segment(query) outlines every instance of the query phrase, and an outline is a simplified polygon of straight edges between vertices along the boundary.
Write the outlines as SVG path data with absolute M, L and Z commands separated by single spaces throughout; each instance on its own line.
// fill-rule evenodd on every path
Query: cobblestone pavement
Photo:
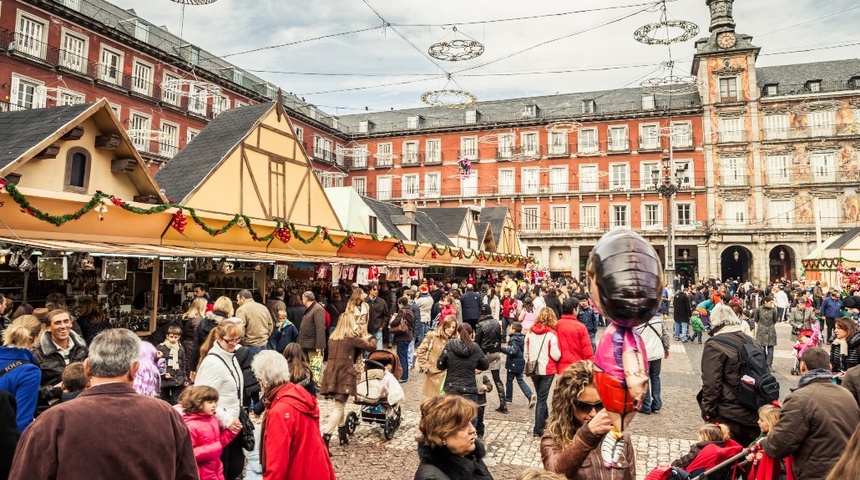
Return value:
M 659 414 L 637 415 L 629 428 L 633 439 L 636 454 L 637 478 L 641 479 L 655 466 L 675 459 L 686 453 L 696 438 L 698 428 L 703 424 L 695 398 L 700 387 L 702 345 L 672 341 L 670 356 L 662 365 L 662 394 L 663 406 Z M 332 439 L 332 458 L 339 480 L 394 480 L 411 479 L 418 465 L 416 443 L 422 375 L 413 369 L 409 382 L 405 384 L 406 399 L 402 403 L 402 422 L 393 439 L 386 442 L 383 438 L 380 428 L 367 423 L 360 423 L 348 446 L 338 447 L 336 437 Z M 539 439 L 532 437 L 533 411 L 527 408 L 527 401 L 515 385 L 514 403 L 507 414 L 496 413 L 498 399 L 494 392 L 489 394 L 485 421 L 486 429 L 484 440 L 487 450 L 486 462 L 496 480 L 513 480 L 526 467 L 540 465 Z M 789 393 L 789 388 L 795 386 L 798 378 L 790 375 L 794 362 L 790 328 L 787 324 L 779 324 L 777 328 L 779 339 L 775 354 L 774 366 L 775 374 L 781 385 L 781 400 Z M 330 410 L 332 402 L 320 399 L 323 420 Z M 359 413 L 359 405 L 348 404 L 347 410 Z

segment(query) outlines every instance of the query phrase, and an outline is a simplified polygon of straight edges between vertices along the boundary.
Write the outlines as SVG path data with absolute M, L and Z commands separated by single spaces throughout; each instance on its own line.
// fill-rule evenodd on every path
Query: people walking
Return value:
M 419 371 L 423 373 L 422 395 L 427 398 L 442 394 L 442 388 L 445 377 L 445 372 L 437 368 L 437 361 L 450 340 L 455 335 L 457 328 L 456 317 L 448 316 L 441 321 L 435 330 L 428 332 L 425 336 L 424 340 L 417 349 L 416 354 Z
M 523 376 L 525 366 L 524 351 L 525 336 L 522 333 L 522 326 L 517 322 L 513 322 L 508 328 L 508 332 L 509 340 L 506 347 L 502 347 L 501 350 L 506 356 L 505 368 L 506 370 L 506 404 L 513 404 L 513 381 L 516 380 L 522 392 L 528 401 L 529 408 L 534 407 L 537 400 L 537 396 L 533 394 Z
M 669 334 L 662 317 L 659 312 L 646 323 L 637 327 L 638 332 L 642 338 L 647 356 L 648 365 L 649 385 L 639 411 L 644 414 L 659 413 L 662 408 L 661 387 L 661 378 L 662 360 L 669 358 L 670 346 Z
M 561 306 L 561 316 L 558 320 L 556 331 L 562 358 L 558 361 L 558 371 L 562 372 L 570 365 L 581 360 L 594 360 L 594 352 L 590 335 L 586 326 L 576 317 L 576 308 L 579 302 L 574 298 L 570 297 L 565 299 Z
M 389 331 L 393 333 L 393 340 L 397 349 L 397 353 L 402 369 L 402 376 L 398 380 L 402 383 L 408 382 L 409 372 L 409 358 L 408 354 L 409 346 L 413 340 L 413 330 L 415 319 L 407 297 L 404 296 L 399 298 L 397 302 L 399 309 L 392 320 L 389 325 Z
M 833 332 L 835 325 L 835 320 L 841 316 L 841 311 L 843 307 L 843 303 L 838 292 L 834 290 L 822 301 L 820 312 L 821 316 L 824 317 L 826 328 L 826 334 L 825 339 L 828 344 L 832 343 L 834 337 Z
M 508 413 L 506 402 L 505 388 L 500 376 L 501 362 L 501 324 L 492 315 L 492 311 L 489 305 L 481 305 L 481 316 L 475 334 L 475 343 L 479 345 L 484 353 L 489 363 L 489 367 L 498 396 L 499 400 L 499 406 L 496 411 L 502 413 Z
M 688 336 L 688 331 L 690 319 L 692 312 L 692 306 L 690 298 L 685 290 L 679 290 L 675 295 L 673 301 L 674 339 L 686 343 Z
M 486 371 L 489 367 L 489 363 L 479 346 L 474 343 L 471 325 L 462 322 L 457 328 L 457 335 L 448 343 L 437 361 L 438 370 L 446 372 L 443 388 L 446 394 L 463 396 L 477 403 L 477 396 L 479 392 L 476 380 L 476 371 Z M 482 437 L 484 433 L 484 428 L 482 412 L 479 408 L 475 424 L 478 436 Z
M 539 313 L 531 330 L 526 337 L 525 352 L 525 360 L 527 367 L 530 362 L 536 362 L 531 374 L 537 397 L 537 401 L 535 409 L 535 423 L 533 431 L 534 436 L 539 437 L 543 435 L 548 413 L 547 402 L 554 376 L 557 372 L 557 362 L 562 357 L 555 331 L 557 321 L 552 310 L 545 307 Z
M 775 325 L 779 321 L 779 311 L 774 306 L 773 298 L 769 296 L 765 296 L 761 306 L 752 312 L 751 319 L 755 325 L 755 333 L 756 339 L 766 354 L 768 367 L 772 371 L 772 367 L 774 355 L 774 348 L 777 344 L 777 335 Z

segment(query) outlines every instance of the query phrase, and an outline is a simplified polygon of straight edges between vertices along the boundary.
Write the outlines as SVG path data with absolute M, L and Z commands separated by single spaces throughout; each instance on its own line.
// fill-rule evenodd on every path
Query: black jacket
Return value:
M 480 316 L 481 300 L 479 295 L 473 291 L 468 291 L 464 294 L 463 294 L 460 300 L 463 309 L 462 315 L 464 320 L 477 320 Z
M 189 371 L 196 371 L 200 360 L 200 347 L 204 344 L 212 329 L 223 319 L 229 317 L 225 312 L 217 311 L 207 312 L 204 318 L 199 324 L 196 331 L 193 345 L 188 365 Z
M 456 455 L 445 447 L 432 448 L 421 445 L 417 448 L 420 463 L 413 480 L 492 480 L 492 477 L 482 459 L 485 454 L 485 450 L 479 439 L 475 444 L 475 451 L 465 456 Z
M 505 354 L 507 357 L 505 364 L 505 369 L 512 373 L 523 373 L 525 365 L 524 354 L 524 346 L 525 336 L 521 333 L 514 333 L 510 335 L 507 346 L 501 348 L 501 352 Z
M 673 314 L 675 322 L 684 323 L 689 323 L 692 312 L 692 307 L 690 299 L 683 291 L 676 293 L 673 302 L 674 313 Z
M 376 297 L 375 300 L 368 296 L 367 298 L 367 302 L 369 306 L 368 325 L 368 333 L 373 334 L 383 328 L 387 323 L 389 319 L 388 307 L 385 301 L 380 297 Z
M 476 327 L 474 340 L 485 354 L 496 353 L 500 352 L 501 344 L 501 324 L 491 316 L 486 316 L 481 318 Z
M 860 331 L 851 337 L 846 339 L 848 346 L 848 354 L 843 356 L 841 351 L 841 347 L 834 342 L 831 346 L 830 357 L 831 367 L 833 372 L 847 371 L 849 369 L 860 364 L 860 354 L 858 354 L 858 348 L 860 348 Z
M 475 370 L 487 370 L 489 366 L 488 362 L 479 346 L 475 344 L 470 352 L 462 340 L 455 338 L 446 345 L 437 361 L 437 370 L 447 371 L 445 382 L 443 387 L 446 393 L 464 395 L 474 395 L 478 393 Z
M 16 403 L 14 395 L 4 391 L 0 391 L 0 479 L 7 479 L 10 471 L 15 450 L 20 436 L 16 419 Z
M 546 307 L 552 309 L 555 314 L 557 319 L 561 318 L 562 313 L 561 310 L 561 303 L 557 296 L 551 295 L 546 295 L 544 299 Z
M 49 400 L 60 398 L 62 393 L 61 387 L 54 387 L 61 382 L 62 373 L 66 366 L 63 357 L 52 340 L 50 332 L 44 332 L 39 342 L 33 350 L 34 359 L 37 366 L 41 369 L 42 375 L 41 379 L 38 406 L 47 407 Z M 71 350 L 69 356 L 69 363 L 82 362 L 87 358 L 88 350 L 82 337 L 71 331 L 70 336 L 70 342 Z

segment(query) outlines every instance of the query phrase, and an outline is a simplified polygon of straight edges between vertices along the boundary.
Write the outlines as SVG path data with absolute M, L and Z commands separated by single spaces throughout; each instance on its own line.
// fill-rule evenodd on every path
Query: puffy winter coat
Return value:
M 525 361 L 527 365 L 529 361 L 537 360 L 537 369 L 535 373 L 538 375 L 553 375 L 558 373 L 557 363 L 561 358 L 561 352 L 556 334 L 554 330 L 539 323 L 535 323 L 526 337 L 525 350 Z
M 753 312 L 751 319 L 756 324 L 755 332 L 757 342 L 763 346 L 777 346 L 777 335 L 775 325 L 778 321 L 778 310 L 774 307 L 761 306 Z
M 486 316 L 477 324 L 475 334 L 475 343 L 479 345 L 481 349 L 485 354 L 496 353 L 500 352 L 501 344 L 501 324 L 496 320 L 490 316 Z
M 702 368 L 702 389 L 700 393 L 699 405 L 703 419 L 707 421 L 713 421 L 717 416 L 727 419 L 731 419 L 743 425 L 756 426 L 758 419 L 758 413 L 741 405 L 736 399 L 735 393 L 741 380 L 740 367 L 740 355 L 737 349 L 730 345 L 717 341 L 712 338 L 704 344 L 701 362 Z M 733 326 L 737 331 L 724 331 L 717 334 L 734 342 L 742 344 L 746 342 L 747 336 L 740 330 L 741 326 Z M 754 344 L 759 347 L 758 343 L 753 340 Z
M 558 362 L 558 372 L 563 372 L 568 366 L 581 360 L 594 360 L 594 353 L 588 331 L 585 325 L 577 319 L 571 314 L 565 314 L 560 317 L 556 329 L 556 334 L 561 353 L 561 357 Z
M 17 406 L 16 417 L 19 433 L 23 431 L 33 420 L 40 388 L 41 372 L 37 365 L 31 351 L 22 348 L 6 347 L 0 347 L 0 372 L 14 362 L 22 361 L 21 365 L 10 370 L 0 378 L 0 390 L 8 392 L 13 395 Z
M 848 351 L 846 355 L 841 350 L 840 345 L 834 342 L 831 346 L 830 357 L 831 368 L 833 372 L 845 371 L 855 366 L 860 365 L 860 353 L 857 352 L 860 347 L 860 331 L 851 337 L 846 339 L 848 346 Z
M 220 458 L 224 446 L 228 444 L 237 436 L 228 429 L 221 429 L 216 416 L 199 413 L 183 414 L 183 419 L 187 426 L 190 434 L 196 462 L 201 480 L 224 480 L 223 465 Z
M 62 373 L 66 366 L 65 360 L 52 340 L 50 332 L 44 332 L 33 352 L 35 362 L 41 370 L 41 386 L 39 394 L 39 404 L 47 408 L 48 400 L 60 398 L 62 391 L 60 387 L 54 387 L 61 382 Z M 73 331 L 70 331 L 70 346 L 69 363 L 84 361 L 88 354 L 87 347 L 83 338 Z
M 216 389 L 219 394 L 218 404 L 219 408 L 219 418 L 223 425 L 228 425 L 235 419 L 239 417 L 241 402 L 238 392 L 244 392 L 244 377 L 241 364 L 234 354 L 224 350 L 219 343 L 215 342 L 206 357 L 202 360 L 195 379 L 195 386 L 207 385 Z
M 492 477 L 482 459 L 486 452 L 480 441 L 476 441 L 475 450 L 466 456 L 456 455 L 445 447 L 430 448 L 422 445 L 418 446 L 418 454 L 420 463 L 413 480 L 490 480 Z
M 471 351 L 461 339 L 455 338 L 448 343 L 437 361 L 437 368 L 442 371 L 447 371 L 444 383 L 444 389 L 447 394 L 474 395 L 478 393 L 475 370 L 488 370 L 489 363 L 478 345 L 473 343 Z
M 505 364 L 505 369 L 511 373 L 523 373 L 525 364 L 524 355 L 524 348 L 525 336 L 521 333 L 514 333 L 509 336 L 507 347 L 502 347 L 500 351 L 507 356 Z

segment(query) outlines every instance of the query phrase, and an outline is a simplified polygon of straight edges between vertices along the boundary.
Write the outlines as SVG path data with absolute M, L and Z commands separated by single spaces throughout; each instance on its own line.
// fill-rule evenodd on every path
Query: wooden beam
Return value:
M 289 220 L 292 216 L 293 212 L 295 208 L 298 203 L 299 197 L 303 187 L 308 180 L 311 170 L 307 169 L 305 174 L 296 190 L 295 196 L 292 204 L 289 211 L 285 217 L 286 220 Z M 308 201 L 308 207 L 310 212 L 310 201 Z M 309 215 L 308 219 L 309 221 L 310 217 Z
M 297 137 L 289 132 L 280 129 L 266 124 L 261 124 L 259 127 L 281 135 L 298 141 Z
M 247 169 L 253 186 L 259 202 L 263 210 L 264 214 L 267 219 L 271 218 L 260 191 L 253 173 L 249 160 L 247 156 L 244 147 L 241 150 L 241 157 L 243 163 Z
M 47 159 L 56 158 L 59 153 L 60 149 L 60 144 L 55 143 L 47 147 L 43 150 L 35 155 L 33 159 Z
M 133 159 L 115 159 L 111 160 L 111 171 L 115 173 L 133 173 L 137 165 L 137 160 Z
M 114 134 L 106 134 L 102 135 L 95 136 L 95 148 L 103 150 L 114 150 L 120 146 L 121 142 L 121 136 Z
M 84 132 L 84 128 L 81 126 L 76 126 L 69 131 L 61 137 L 60 136 L 60 140 L 78 140 L 83 136 Z
M 159 258 L 155 258 L 153 263 L 152 274 L 151 289 L 153 293 L 153 307 L 150 313 L 149 327 L 148 329 L 150 334 L 157 329 L 157 320 L 159 300 L 160 291 L 161 261 Z
M 285 157 L 274 152 L 269 151 L 256 147 L 252 145 L 243 143 L 243 147 L 248 150 L 257 153 L 259 153 L 284 162 L 305 167 L 309 164 L 300 161 L 294 158 Z

